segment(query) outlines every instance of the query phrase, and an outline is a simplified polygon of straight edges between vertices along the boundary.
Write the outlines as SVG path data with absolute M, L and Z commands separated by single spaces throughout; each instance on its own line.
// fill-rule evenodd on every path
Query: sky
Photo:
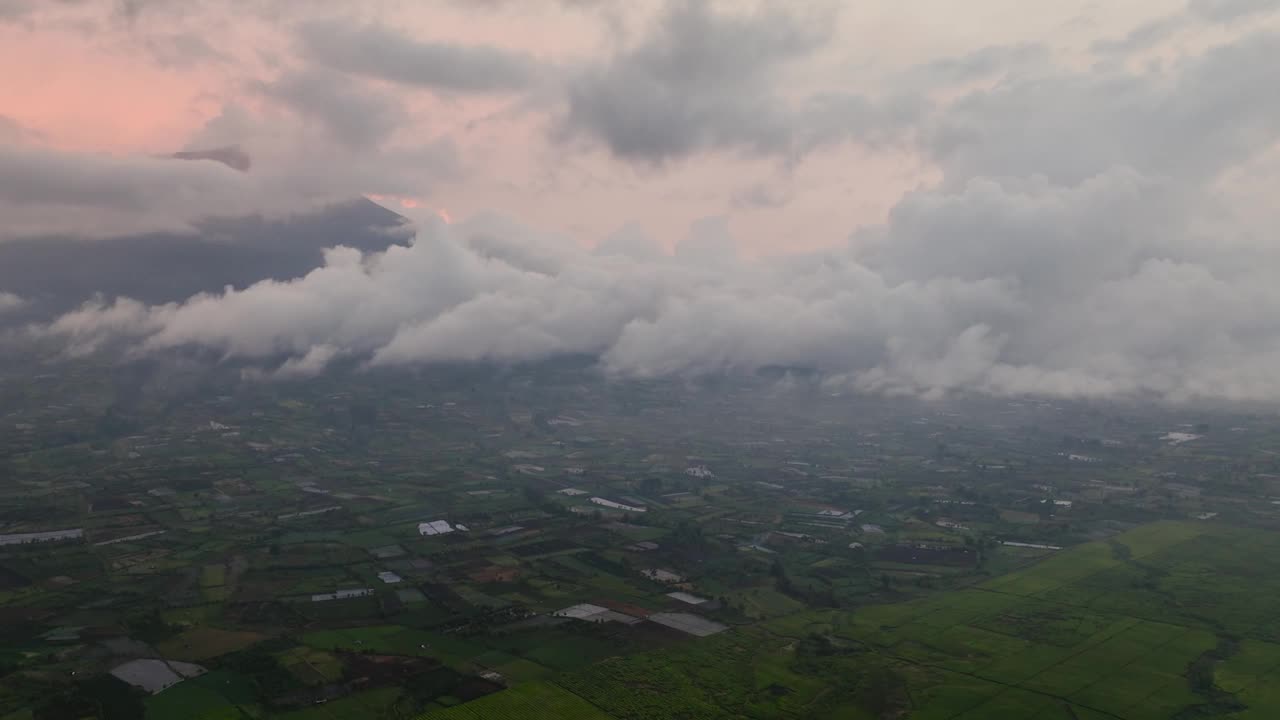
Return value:
M 1271 90 L 1280 53 L 1280 3 L 1272 0 L 1128 0 L 1122 3 L 916 0 L 910 3 L 821 0 L 426 0 L 0 0 L 0 242 L 58 232 L 102 241 L 152 230 L 191 232 L 203 217 L 296 213 L 346 198 L 367 196 L 416 222 L 414 243 L 373 254 L 335 246 L 312 274 L 159 305 L 104 297 L 31 332 L 62 340 L 75 353 L 117 347 L 142 354 L 191 345 L 259 364 L 262 377 L 305 376 L 346 355 L 373 366 L 452 360 L 529 361 L 568 352 L 596 354 L 607 372 L 642 376 L 750 370 L 767 365 L 815 367 L 834 388 L 931 396 L 957 391 L 1068 396 L 1151 395 L 1171 400 L 1280 400 L 1280 293 L 1275 195 L 1280 174 L 1280 95 Z M 0 314 L 25 302 L 0 286 Z

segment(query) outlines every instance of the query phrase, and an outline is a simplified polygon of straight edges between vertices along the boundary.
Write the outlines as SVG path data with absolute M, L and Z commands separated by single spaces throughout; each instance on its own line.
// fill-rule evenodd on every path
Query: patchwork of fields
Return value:
M 480 701 L 425 715 L 424 720 L 490 717 L 641 720 L 716 720 L 739 717 L 852 719 L 903 716 L 919 720 L 977 720 L 983 718 L 1036 718 L 1040 720 L 1136 720 L 1203 717 L 1255 719 L 1280 717 L 1280 534 L 1224 526 L 1169 522 L 1143 526 L 1105 542 L 1090 543 L 1056 555 L 1030 568 L 964 589 L 909 602 L 844 611 L 804 611 L 673 648 L 610 659 L 545 681 L 494 694 Z M 531 694 L 549 699 L 530 704 Z

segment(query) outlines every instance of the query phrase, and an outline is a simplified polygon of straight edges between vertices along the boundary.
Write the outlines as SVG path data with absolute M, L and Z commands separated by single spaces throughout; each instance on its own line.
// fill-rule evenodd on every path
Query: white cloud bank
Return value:
M 905 200 L 877 243 L 850 250 L 749 262 L 726 255 L 593 252 L 539 238 L 530 231 L 480 218 L 458 227 L 426 221 L 413 245 L 366 256 L 344 247 L 330 251 L 325 266 L 293 282 L 271 282 L 154 308 L 126 300 L 88 305 L 39 331 L 85 353 L 124 339 L 135 353 L 193 346 L 208 348 L 226 357 L 260 362 L 281 378 L 315 374 L 336 357 L 355 356 L 376 367 L 450 361 L 531 361 L 568 353 L 595 354 L 608 372 L 633 376 L 746 371 L 775 365 L 815 368 L 835 383 L 867 391 L 935 395 L 957 390 L 1078 396 L 1154 394 L 1170 399 L 1280 400 L 1280 283 L 1275 282 L 1275 253 L 1263 247 L 1247 251 L 1257 263 L 1218 262 L 1182 237 L 1172 244 L 1138 235 L 1132 219 L 1163 205 L 1163 188 L 1143 182 L 1132 170 L 1115 170 L 1074 184 L 974 182 L 954 192 L 922 192 Z M 697 245 L 720 229 L 703 226 L 685 243 Z

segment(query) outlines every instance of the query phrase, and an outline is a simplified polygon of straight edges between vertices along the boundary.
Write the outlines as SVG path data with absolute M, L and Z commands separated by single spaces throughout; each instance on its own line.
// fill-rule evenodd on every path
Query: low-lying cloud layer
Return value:
M 457 226 L 426 220 L 414 244 L 368 255 L 340 247 L 328 253 L 325 266 L 294 282 L 263 282 L 250 288 L 152 308 L 132 301 L 88 305 L 41 330 L 83 353 L 122 341 L 133 352 L 146 353 L 197 345 L 229 358 L 261 362 L 265 373 L 293 377 L 319 372 L 334 358 L 354 356 L 375 367 L 447 361 L 531 361 L 568 353 L 595 354 L 609 373 L 643 376 L 751 371 L 765 366 L 811 367 L 836 385 L 867 391 L 935 395 L 955 390 L 1073 396 L 1157 395 L 1170 399 L 1280 400 L 1280 382 L 1272 370 L 1280 360 L 1280 285 L 1274 281 L 1275 250 L 1255 247 L 1226 262 L 1185 236 L 1149 236 L 1145 215 L 1172 212 L 1165 186 L 1119 168 L 1071 185 L 974 181 L 954 192 L 924 191 L 905 199 L 877 240 L 854 249 L 753 262 L 717 250 L 715 223 L 698 228 L 675 253 L 588 251 L 488 217 Z

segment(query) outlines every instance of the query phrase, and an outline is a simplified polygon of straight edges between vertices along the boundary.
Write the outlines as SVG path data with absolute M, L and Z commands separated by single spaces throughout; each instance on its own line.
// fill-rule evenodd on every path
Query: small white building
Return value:
M 591 503 L 614 509 L 630 512 L 635 512 L 642 513 L 648 510 L 643 507 L 627 505 L 599 497 L 591 497 L 589 500 Z
M 428 521 L 418 524 L 418 531 L 421 536 L 430 536 L 447 534 L 455 531 L 455 528 L 446 520 Z

